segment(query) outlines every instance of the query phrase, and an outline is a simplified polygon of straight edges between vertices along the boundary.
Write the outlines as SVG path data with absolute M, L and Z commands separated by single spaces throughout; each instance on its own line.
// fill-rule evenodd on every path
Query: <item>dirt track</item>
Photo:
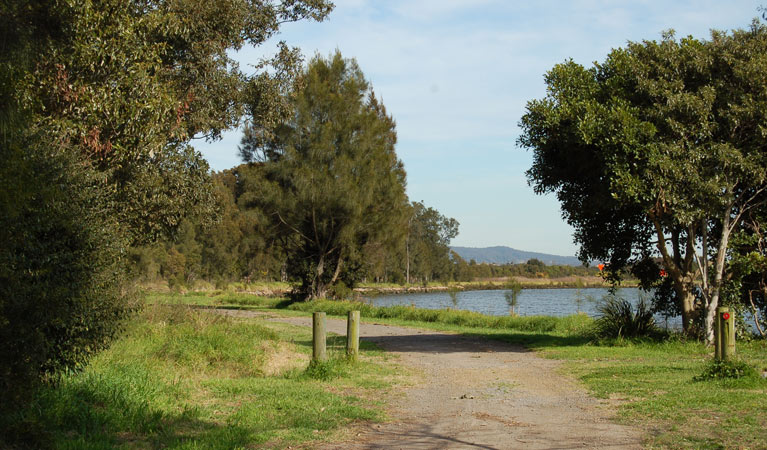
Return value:
M 395 397 L 390 412 L 395 422 L 363 426 L 353 441 L 324 445 L 326 449 L 364 448 L 441 449 L 445 448 L 508 449 L 575 449 L 592 448 L 629 449 L 642 448 L 640 431 L 612 423 L 613 412 L 607 404 L 591 397 L 575 380 L 559 373 L 559 362 L 542 358 L 521 347 L 498 342 L 431 331 L 364 323 L 360 327 L 361 338 L 374 342 L 398 358 L 400 363 L 423 374 L 418 384 L 404 389 L 403 395 Z M 327 319 L 328 331 L 343 335 L 346 331 L 345 320 Z M 281 318 L 271 319 L 311 327 L 311 318 Z M 258 313 L 242 311 L 225 311 L 232 315 L 254 315 Z

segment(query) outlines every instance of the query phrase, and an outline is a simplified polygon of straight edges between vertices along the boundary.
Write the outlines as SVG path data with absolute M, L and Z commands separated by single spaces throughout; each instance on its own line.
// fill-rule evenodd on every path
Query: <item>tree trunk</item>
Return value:
M 322 275 L 324 274 L 325 258 L 323 254 L 319 259 L 311 285 L 309 295 L 309 299 L 318 299 L 323 298 L 327 289 L 326 285 L 322 280 Z
M 689 279 L 695 275 L 690 272 L 687 264 L 679 265 L 681 259 L 677 248 L 674 249 L 675 255 L 673 256 L 669 253 L 666 243 L 665 235 L 661 223 L 653 216 L 653 222 L 658 240 L 657 247 L 663 258 L 663 264 L 673 282 L 675 292 L 680 303 L 680 309 L 682 310 L 683 326 L 683 333 L 689 336 L 696 334 L 695 324 L 699 313 L 695 308 L 695 297 L 693 289 L 694 284 Z M 678 234 L 671 236 L 675 246 L 679 246 Z M 687 236 L 688 244 L 692 236 Z
M 410 282 L 410 266 L 409 247 L 409 234 L 406 243 L 406 283 L 409 284 Z
M 335 271 L 334 272 L 333 276 L 330 282 L 330 286 L 331 285 L 335 284 L 341 272 L 342 267 L 343 263 L 343 259 L 339 256 Z
M 713 345 L 715 337 L 714 332 L 714 326 L 716 314 L 719 303 L 722 283 L 724 276 L 726 254 L 729 243 L 730 231 L 730 218 L 727 214 L 722 221 L 722 230 L 716 257 L 714 268 L 714 279 L 709 287 L 709 291 L 706 296 L 708 301 L 706 305 L 705 326 L 705 337 L 708 345 Z
M 695 296 L 692 290 L 681 281 L 677 282 L 675 279 L 674 284 L 675 292 L 680 303 L 680 308 L 682 312 L 683 328 L 683 333 L 686 335 L 691 336 L 696 334 L 696 325 L 699 312 L 695 308 Z
M 707 345 L 713 345 L 715 341 L 714 326 L 715 321 L 716 317 L 716 313 L 719 297 L 718 292 L 712 299 L 708 306 L 706 310 L 704 321 L 705 331 L 705 337 Z

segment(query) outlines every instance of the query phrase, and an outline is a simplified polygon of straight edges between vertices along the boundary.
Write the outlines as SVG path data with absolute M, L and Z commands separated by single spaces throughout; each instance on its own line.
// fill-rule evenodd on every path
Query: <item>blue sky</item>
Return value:
M 327 56 L 337 49 L 346 57 L 354 57 L 397 123 L 398 139 L 397 151 L 408 172 L 408 196 L 460 221 L 460 233 L 452 245 L 479 247 L 504 245 L 524 250 L 572 256 L 576 251 L 571 228 L 562 220 L 558 202 L 553 196 L 536 196 L 528 185 L 524 173 L 531 165 L 531 154 L 515 145 L 520 131 L 517 125 L 528 101 L 545 95 L 544 73 L 554 65 L 570 58 L 584 66 L 603 59 L 611 49 L 624 46 L 627 41 L 658 40 L 663 30 L 674 29 L 678 36 L 708 37 L 710 29 L 746 28 L 758 14 L 759 1 L 580 0 L 570 1 L 448 0 L 335 0 L 336 7 L 326 22 L 286 24 L 275 40 L 257 49 L 245 48 L 236 55 L 246 73 L 261 56 L 273 51 L 279 39 L 301 48 L 307 59 L 316 53 Z M 195 143 L 215 171 L 230 168 L 241 163 L 236 153 L 241 133 L 234 131 L 216 143 Z

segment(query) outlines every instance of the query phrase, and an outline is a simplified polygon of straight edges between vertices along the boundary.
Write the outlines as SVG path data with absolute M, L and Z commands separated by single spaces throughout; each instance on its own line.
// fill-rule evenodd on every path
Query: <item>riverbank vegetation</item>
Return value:
M 561 370 L 580 379 L 596 395 L 616 405 L 620 421 L 645 430 L 648 445 L 658 448 L 745 447 L 756 448 L 765 440 L 764 405 L 767 383 L 760 375 L 767 367 L 767 348 L 762 340 L 738 343 L 738 356 L 751 374 L 739 379 L 709 377 L 711 350 L 701 343 L 676 336 L 662 340 L 614 338 L 596 339 L 592 332 L 593 320 L 582 314 L 566 317 L 495 317 L 458 310 L 425 310 L 412 307 L 378 308 L 353 302 L 333 301 L 291 302 L 287 299 L 225 292 L 219 293 L 151 293 L 145 311 L 130 322 L 127 333 L 80 372 L 68 372 L 37 393 L 30 406 L 3 416 L 4 430 L 24 442 L 57 447 L 124 447 L 149 446 L 226 448 L 256 444 L 283 447 L 339 438 L 351 422 L 384 420 L 382 395 L 391 387 L 408 381 L 393 360 L 363 341 L 360 363 L 343 361 L 344 337 L 330 337 L 331 367 L 321 373 L 308 372 L 312 329 L 236 317 L 236 309 L 258 310 L 272 315 L 309 316 L 311 311 L 322 310 L 343 318 L 348 310 L 361 309 L 363 320 L 452 332 L 515 343 L 564 362 Z M 210 307 L 235 308 L 232 318 L 206 310 Z
M 321 374 L 307 371 L 311 350 L 311 329 L 249 318 L 226 317 L 212 312 L 185 307 L 149 306 L 129 323 L 126 334 L 98 356 L 81 373 L 71 372 L 61 374 L 54 383 L 40 390 L 26 408 L 2 414 L 3 435 L 13 437 L 4 444 L 35 448 L 194 448 L 227 449 L 256 445 L 274 448 L 338 438 L 350 422 L 385 419 L 380 399 L 391 383 L 402 379 L 401 370 L 388 361 L 386 355 L 363 341 L 358 362 L 347 362 L 343 356 L 344 342 L 342 337 L 329 337 L 329 362 Z

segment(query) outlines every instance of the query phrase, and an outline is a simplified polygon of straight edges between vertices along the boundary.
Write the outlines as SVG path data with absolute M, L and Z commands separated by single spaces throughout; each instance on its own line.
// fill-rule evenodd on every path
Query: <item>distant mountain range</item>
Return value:
M 524 263 L 533 258 L 537 259 L 548 265 L 560 265 L 579 266 L 583 264 L 574 256 L 563 256 L 525 251 L 503 246 L 480 248 L 464 247 L 451 247 L 451 249 L 467 262 L 473 259 L 478 263 L 502 264 L 513 263 Z

